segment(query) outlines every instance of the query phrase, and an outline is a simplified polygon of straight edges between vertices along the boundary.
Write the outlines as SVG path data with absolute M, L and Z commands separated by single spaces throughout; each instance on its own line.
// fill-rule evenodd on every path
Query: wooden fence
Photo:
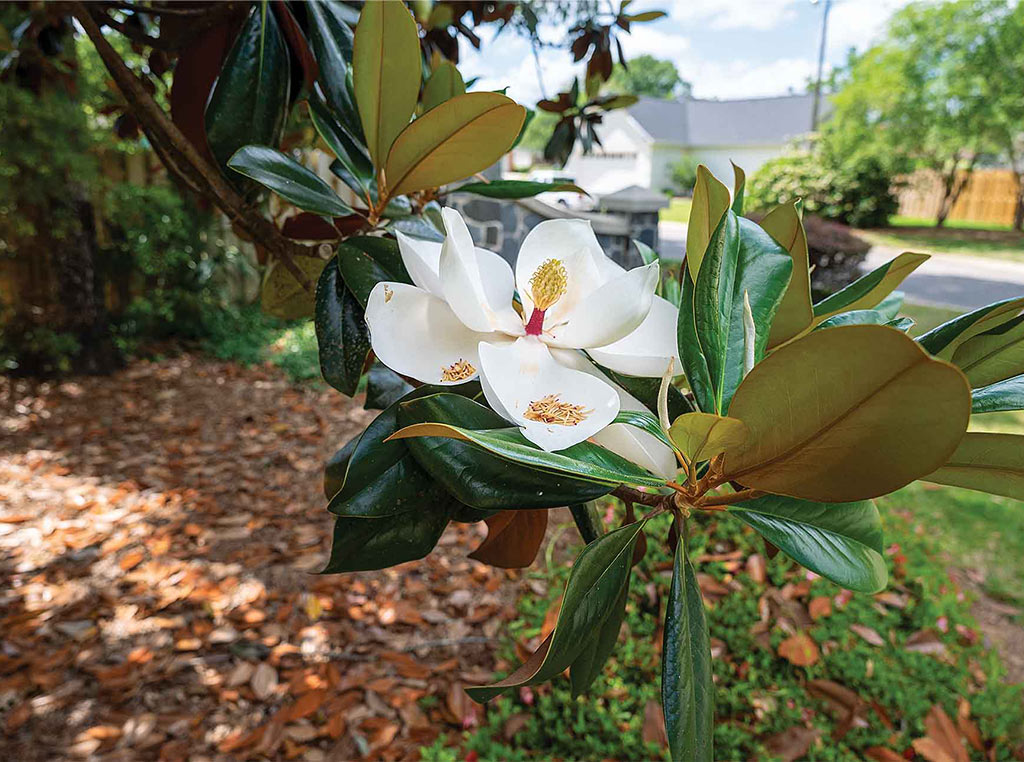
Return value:
M 1018 191 L 1018 184 L 1013 172 L 1007 169 L 976 169 L 972 174 L 952 209 L 948 219 L 1009 226 L 1013 223 Z M 939 212 L 943 197 L 943 181 L 940 174 L 933 171 L 921 170 L 904 179 L 907 184 L 899 193 L 899 215 L 907 217 L 934 220 Z

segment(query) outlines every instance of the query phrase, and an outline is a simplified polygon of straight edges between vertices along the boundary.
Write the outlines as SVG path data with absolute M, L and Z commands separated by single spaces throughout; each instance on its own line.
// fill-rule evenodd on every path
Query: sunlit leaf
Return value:
M 390 194 L 397 195 L 437 186 L 468 177 L 490 166 L 508 150 L 518 134 L 525 116 L 525 110 L 509 98 L 496 93 L 479 92 L 465 94 L 446 101 L 425 114 L 410 125 L 396 138 L 387 157 L 385 172 Z
M 402 2 L 370 2 L 363 5 L 353 42 L 353 88 L 369 153 L 375 166 L 382 167 L 395 139 L 407 126 L 417 104 L 421 80 L 420 46 L 416 22 Z
M 901 284 L 903 280 L 922 264 L 929 259 L 929 255 L 904 252 L 889 262 L 872 271 L 841 290 L 814 305 L 815 323 L 819 323 L 831 316 L 840 312 L 873 308 Z
M 773 348 L 799 335 L 811 326 L 814 316 L 811 294 L 807 239 L 796 202 L 790 202 L 773 208 L 760 222 L 760 226 L 788 252 L 793 261 L 792 275 L 788 287 L 771 326 L 768 345 Z
M 972 391 L 972 413 L 985 413 L 1020 410 L 1024 409 L 1024 374 Z
M 1024 308 L 1024 297 L 1018 297 L 997 302 L 983 307 L 948 321 L 920 336 L 917 340 L 928 352 L 944 359 L 950 359 L 959 346 L 973 337 L 1007 323 L 1019 316 Z
M 695 412 L 678 417 L 672 423 L 669 434 L 674 444 L 693 462 L 707 460 L 727 450 L 742 445 L 747 437 L 747 429 L 745 424 L 736 418 L 724 417 L 709 413 Z
M 1014 376 L 1024 372 L 1024 315 L 1012 320 L 962 342 L 952 355 L 952 362 L 962 369 L 973 387 L 987 386 Z
M 726 454 L 723 469 L 727 477 L 748 487 L 810 500 L 841 502 L 865 499 L 888 493 L 940 467 L 953 452 L 965 431 L 970 411 L 969 387 L 959 369 L 930 357 L 914 341 L 898 331 L 883 326 L 861 325 L 816 331 L 775 351 L 747 375 L 736 394 L 729 414 L 747 424 L 749 435 L 745 445 Z
M 429 110 L 442 103 L 458 95 L 464 94 L 466 90 L 465 82 L 457 68 L 451 61 L 443 60 L 433 72 L 425 83 L 421 100 L 425 110 Z
M 698 165 L 697 176 L 688 223 L 686 243 L 686 259 L 691 280 L 696 281 L 704 254 L 713 233 L 718 227 L 723 216 L 730 206 L 730 194 L 728 188 L 713 176 L 705 165 Z
M 967 488 L 1018 499 L 1024 501 L 1024 439 L 1023 435 L 972 432 L 966 434 L 956 450 L 942 467 L 922 478 L 926 481 Z

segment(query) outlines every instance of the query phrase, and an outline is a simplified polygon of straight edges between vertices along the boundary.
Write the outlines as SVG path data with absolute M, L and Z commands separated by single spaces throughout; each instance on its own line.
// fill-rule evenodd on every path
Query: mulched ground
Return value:
M 105 760 L 350 759 L 412 759 L 442 731 L 474 724 L 477 710 L 463 694 L 460 684 L 486 681 L 493 671 L 497 631 L 509 617 L 522 584 L 517 573 L 498 570 L 464 558 L 483 536 L 482 525 L 451 526 L 428 559 L 381 572 L 317 577 L 328 553 L 332 522 L 320 490 L 323 459 L 363 427 L 371 415 L 332 391 L 292 386 L 274 369 L 248 369 L 188 355 L 160 362 L 136 364 L 114 376 L 41 384 L 0 379 L 0 744 L 0 759 L 22 762 L 84 758 Z M 428 694 L 438 698 L 426 711 L 418 701 Z

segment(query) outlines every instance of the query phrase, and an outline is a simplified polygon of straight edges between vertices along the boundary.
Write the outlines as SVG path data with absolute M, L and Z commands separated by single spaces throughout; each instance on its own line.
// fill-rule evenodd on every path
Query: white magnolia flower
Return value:
M 588 222 L 580 220 L 546 220 L 531 231 L 523 242 L 514 271 L 498 254 L 475 247 L 465 222 L 453 208 L 441 211 L 447 235 L 443 245 L 398 235 L 402 259 L 415 285 L 379 282 L 369 296 L 366 312 L 372 346 L 379 360 L 397 372 L 429 384 L 453 385 L 479 377 L 488 402 L 495 411 L 520 427 L 525 437 L 548 451 L 560 450 L 589 438 L 658 473 L 675 473 L 675 463 L 670 450 L 645 432 L 620 424 L 608 426 L 621 409 L 643 409 L 639 402 L 613 384 L 579 350 L 586 350 L 598 363 L 623 374 L 660 377 L 675 356 L 676 310 L 670 303 L 653 295 L 659 274 L 657 262 L 627 271 L 604 255 Z M 518 289 L 522 312 L 515 308 L 512 297 Z

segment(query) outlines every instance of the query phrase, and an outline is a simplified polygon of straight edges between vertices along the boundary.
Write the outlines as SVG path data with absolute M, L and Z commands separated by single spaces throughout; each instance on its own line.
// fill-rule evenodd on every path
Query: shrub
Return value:
M 672 165 L 671 172 L 672 188 L 668 190 L 679 195 L 687 196 L 691 196 L 696 181 L 698 162 L 693 156 L 686 154 L 678 161 Z
M 805 211 L 827 219 L 858 227 L 878 227 L 886 225 L 889 217 L 898 210 L 898 200 L 894 192 L 893 179 L 880 161 L 871 156 L 861 156 L 846 162 L 832 159 L 825 150 L 795 152 L 766 162 L 748 181 L 746 192 L 747 209 L 754 211 L 765 211 L 780 203 L 802 198 Z

